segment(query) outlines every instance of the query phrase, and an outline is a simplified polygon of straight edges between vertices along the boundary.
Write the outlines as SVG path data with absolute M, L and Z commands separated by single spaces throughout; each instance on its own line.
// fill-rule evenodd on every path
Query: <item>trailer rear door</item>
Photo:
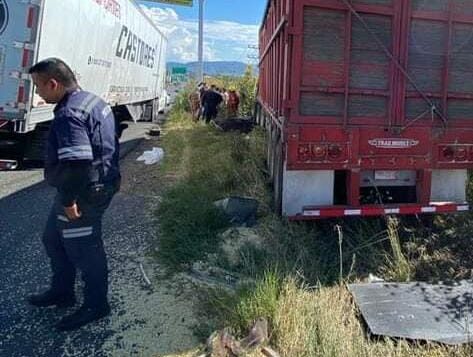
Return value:
M 427 95 L 433 104 L 440 110 L 449 126 L 471 126 L 473 122 L 473 1 L 467 0 L 411 0 L 409 6 L 409 21 L 407 25 L 408 48 L 406 48 L 408 73 L 420 91 Z M 405 95 L 404 102 L 400 106 L 404 111 L 402 118 L 406 120 L 407 125 L 424 125 L 433 120 L 436 126 L 444 125 L 437 115 L 432 116 L 432 110 L 428 103 L 405 77 L 402 84 L 405 89 Z
M 300 18 L 294 22 L 301 27 L 298 32 L 302 33 L 294 49 L 296 51 L 293 72 L 296 76 L 295 81 L 301 87 L 292 91 L 300 96 L 294 100 L 299 104 L 295 117 L 297 122 L 306 123 L 355 124 L 360 125 L 366 124 L 387 125 L 394 121 L 397 84 L 397 71 L 386 51 L 396 58 L 400 57 L 399 36 L 402 10 L 401 1 L 387 0 L 359 0 L 351 1 L 352 6 L 361 17 L 362 21 L 348 10 L 343 1 L 308 0 L 296 2 L 295 14 Z M 378 38 L 379 43 L 373 39 Z
M 0 120 L 23 118 L 23 111 L 27 100 L 26 96 L 28 92 L 29 81 L 25 80 L 25 73 L 31 62 L 34 39 L 34 21 L 38 8 L 30 5 L 28 1 L 6 0 L 0 0 Z

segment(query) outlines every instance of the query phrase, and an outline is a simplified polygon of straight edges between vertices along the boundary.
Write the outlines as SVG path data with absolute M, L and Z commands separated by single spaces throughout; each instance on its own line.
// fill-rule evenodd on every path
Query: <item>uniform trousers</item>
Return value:
M 64 213 L 64 209 L 57 195 L 49 215 L 42 240 L 50 261 L 52 271 L 51 290 L 54 294 L 72 296 L 74 292 L 75 279 L 77 270 L 81 272 L 81 276 L 84 283 L 84 306 L 100 309 L 108 304 L 107 298 L 108 286 L 108 273 L 107 262 L 102 239 L 102 218 L 105 211 L 109 206 L 114 195 L 118 190 L 117 184 L 111 185 L 101 185 L 94 188 L 88 188 L 76 201 L 82 216 L 76 220 L 69 220 Z

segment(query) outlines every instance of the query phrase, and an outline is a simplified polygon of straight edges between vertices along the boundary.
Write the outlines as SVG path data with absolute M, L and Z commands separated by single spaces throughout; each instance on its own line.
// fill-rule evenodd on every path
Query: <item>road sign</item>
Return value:
M 168 4 L 175 5 L 180 5 L 192 7 L 193 5 L 193 0 L 148 0 L 146 1 L 152 2 L 156 2 Z
M 172 74 L 187 74 L 187 68 L 185 67 L 172 67 Z

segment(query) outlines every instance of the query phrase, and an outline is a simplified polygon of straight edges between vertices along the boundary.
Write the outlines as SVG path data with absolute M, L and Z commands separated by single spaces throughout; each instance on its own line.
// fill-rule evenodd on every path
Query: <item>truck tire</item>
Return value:
M 256 125 L 261 126 L 261 106 L 257 103 L 255 104 L 254 115 Z
M 43 124 L 37 125 L 34 131 L 25 138 L 25 143 L 24 158 L 35 162 L 42 163 L 46 156 L 47 144 L 50 125 L 48 122 L 47 124 Z
M 271 127 L 268 127 L 266 131 L 266 149 L 267 147 L 266 161 L 268 169 L 269 175 L 269 179 L 272 183 L 273 177 L 273 173 L 274 153 L 274 143 L 272 129 Z
M 157 98 L 152 101 L 152 117 L 151 121 L 157 123 L 159 120 L 159 98 Z
M 22 165 L 24 157 L 25 151 L 25 138 L 23 137 L 11 138 L 13 137 L 0 137 L 0 158 L 2 159 L 13 160 L 17 161 L 18 165 Z

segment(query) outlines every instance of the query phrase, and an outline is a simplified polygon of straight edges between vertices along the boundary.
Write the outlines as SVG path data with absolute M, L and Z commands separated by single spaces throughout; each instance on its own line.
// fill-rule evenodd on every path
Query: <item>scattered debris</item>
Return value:
M 151 151 L 144 151 L 144 153 L 135 160 L 140 161 L 144 161 L 145 165 L 150 165 L 155 164 L 162 160 L 164 156 L 164 150 L 161 148 L 154 147 Z
M 370 283 L 379 283 L 384 282 L 384 279 L 377 277 L 379 276 L 374 275 L 371 273 L 369 273 L 369 275 L 367 279 L 367 282 Z
M 267 319 L 260 318 L 256 320 L 247 337 L 241 340 L 241 344 L 244 349 L 251 349 L 261 345 L 267 342 L 269 338 L 268 325 Z
M 244 227 L 233 227 L 221 234 L 222 242 L 220 245 L 221 254 L 228 262 L 231 267 L 237 267 L 244 263 L 242 260 L 242 249 L 245 247 L 251 247 L 260 250 L 264 249 L 263 246 L 263 238 L 259 235 L 255 229 Z
M 433 341 L 449 344 L 471 343 L 473 336 L 470 325 L 473 318 L 473 282 L 465 280 L 459 282 L 436 284 L 430 284 L 418 282 L 402 283 L 352 284 L 348 287 L 361 311 L 363 317 L 373 335 L 394 337 L 412 340 Z
M 232 357 L 241 356 L 244 352 L 240 344 L 232 334 L 226 329 L 221 330 L 223 331 L 215 332 L 208 338 L 207 343 L 207 357 Z
M 239 341 L 232 335 L 228 329 L 214 332 L 207 340 L 206 357 L 237 357 L 244 356 L 248 353 L 259 348 L 269 340 L 268 325 L 267 319 L 259 318 L 255 322 L 248 335 L 248 336 Z M 280 357 L 275 351 L 268 347 L 262 347 L 261 351 L 265 356 L 276 357 Z M 268 354 L 270 352 L 274 353 L 269 355 Z
M 222 209 L 229 218 L 231 223 L 237 225 L 242 225 L 251 226 L 256 223 L 256 215 L 259 204 L 257 200 L 250 198 L 241 197 L 233 196 L 214 202 L 214 205 L 219 208 Z
M 153 136 L 160 136 L 161 132 L 161 131 L 160 127 L 154 127 L 149 130 L 148 135 Z
M 190 269 L 191 278 L 197 280 L 202 283 L 212 286 L 218 286 L 222 288 L 227 288 L 234 289 L 238 282 L 240 277 L 233 273 L 227 271 L 221 268 L 215 267 L 201 261 L 193 263 Z
M 147 276 L 142 263 L 139 264 L 140 270 L 145 281 L 148 286 L 151 286 L 152 285 L 151 282 Z
M 261 351 L 264 356 L 269 357 L 280 357 L 279 353 L 276 352 L 276 351 L 269 347 L 263 347 Z
M 246 119 L 247 118 L 223 118 L 221 119 L 217 119 L 213 121 L 214 126 L 221 130 L 226 132 L 229 131 L 238 131 L 242 133 L 248 133 L 252 131 L 255 125 L 254 121 L 250 118 Z

